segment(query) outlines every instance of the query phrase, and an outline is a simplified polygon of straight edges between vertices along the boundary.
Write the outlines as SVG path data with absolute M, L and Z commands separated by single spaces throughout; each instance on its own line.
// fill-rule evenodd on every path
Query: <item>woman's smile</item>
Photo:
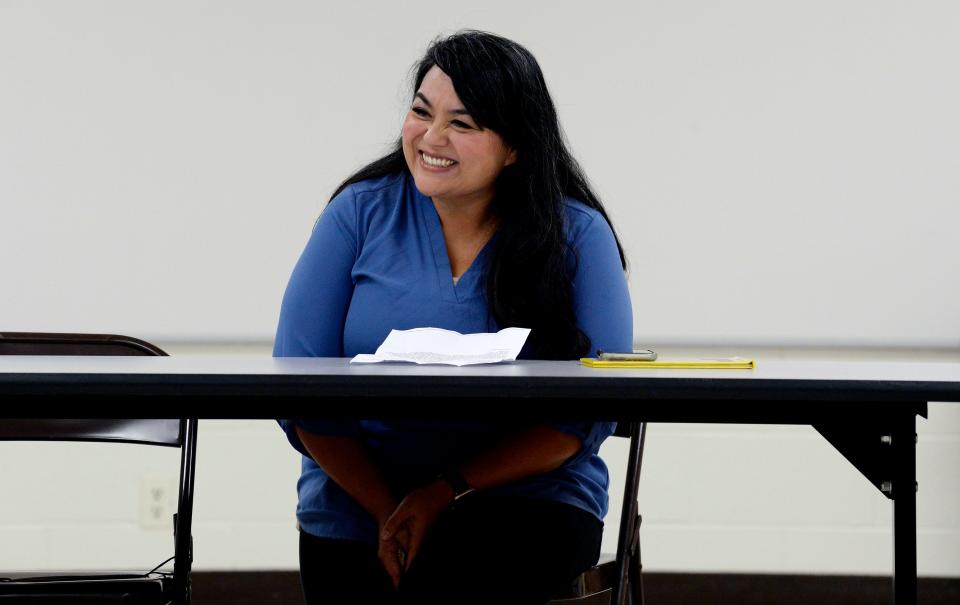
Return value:
M 429 154 L 421 150 L 419 153 L 421 163 L 425 168 L 435 172 L 444 172 L 448 171 L 454 166 L 459 163 L 451 159 Z

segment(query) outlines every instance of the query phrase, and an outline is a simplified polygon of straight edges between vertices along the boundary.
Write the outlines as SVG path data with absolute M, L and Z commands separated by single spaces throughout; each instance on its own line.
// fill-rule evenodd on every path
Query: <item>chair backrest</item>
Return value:
M 44 419 L 9 419 L 0 424 L 0 440 L 51 441 L 91 441 L 136 443 L 154 445 L 179 446 L 183 444 L 184 425 L 179 419 L 78 419 L 48 418 Z M 104 356 L 167 356 L 166 352 L 151 343 L 126 335 L 19 332 L 0 332 L 0 355 Z
M 183 422 L 178 419 L 75 419 L 48 418 L 44 419 L 7 419 L 0 423 L 0 441 L 77 441 L 118 442 L 177 447 L 182 446 L 184 429 Z
M 0 355 L 72 355 L 95 356 L 167 356 L 166 352 L 152 344 L 136 338 L 111 334 L 78 334 L 21 332 L 0 332 Z

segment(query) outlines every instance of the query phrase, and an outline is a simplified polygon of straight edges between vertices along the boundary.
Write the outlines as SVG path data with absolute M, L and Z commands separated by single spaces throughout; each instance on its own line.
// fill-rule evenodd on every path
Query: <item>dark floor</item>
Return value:
M 787 604 L 872 605 L 892 603 L 891 579 L 883 577 L 834 576 L 646 573 L 644 577 L 645 605 L 756 605 Z M 297 571 L 277 572 L 193 572 L 193 605 L 240 605 L 299 604 L 303 603 Z M 921 578 L 919 582 L 919 602 L 924 605 L 960 605 L 960 578 Z

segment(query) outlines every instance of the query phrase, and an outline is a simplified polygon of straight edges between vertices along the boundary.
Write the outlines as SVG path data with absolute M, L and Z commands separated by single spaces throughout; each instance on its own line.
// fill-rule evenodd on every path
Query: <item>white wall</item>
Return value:
M 432 37 L 465 26 L 491 29 L 526 43 L 542 63 L 572 145 L 608 206 L 630 257 L 637 340 L 662 342 L 957 347 L 960 337 L 960 241 L 952 232 L 960 220 L 959 87 L 955 59 L 960 53 L 960 4 L 932 1 L 821 0 L 793 2 L 679 0 L 674 2 L 301 2 L 37 0 L 0 3 L 0 242 L 0 329 L 119 331 L 154 339 L 263 340 L 272 336 L 285 281 L 328 194 L 351 170 L 376 156 L 396 135 L 409 94 L 404 76 Z
M 957 356 L 960 334 L 960 242 L 953 234 L 960 218 L 960 113 L 958 4 L 932 1 L 817 0 L 801 3 L 749 1 L 483 3 L 163 2 L 8 0 L 0 7 L 0 330 L 106 331 L 145 337 L 181 355 L 243 342 L 266 355 L 287 277 L 328 194 L 349 171 L 379 153 L 396 134 L 407 97 L 404 76 L 432 36 L 466 26 L 489 29 L 521 41 L 539 57 L 575 152 L 605 200 L 630 257 L 637 344 L 666 351 L 720 344 L 738 353 L 777 355 L 779 345 L 818 347 L 812 354 Z M 889 504 L 810 428 L 655 425 L 650 431 L 643 482 L 644 554 L 648 569 L 889 573 Z M 26 483 L 33 491 L 4 488 L 0 506 L 0 568 L 119 565 L 150 567 L 170 554 L 167 531 L 139 527 L 143 480 L 175 477 L 175 453 L 134 448 L 121 455 L 112 446 L 0 446 L 3 486 Z M 269 422 L 202 422 L 196 528 L 198 569 L 292 568 L 297 565 L 293 519 L 297 457 Z M 921 574 L 960 576 L 960 413 L 957 405 L 935 404 L 920 428 L 919 556 Z M 88 479 L 61 471 L 67 460 L 97 469 L 120 464 L 100 478 L 116 514 L 85 500 Z M 616 444 L 604 448 L 618 477 Z

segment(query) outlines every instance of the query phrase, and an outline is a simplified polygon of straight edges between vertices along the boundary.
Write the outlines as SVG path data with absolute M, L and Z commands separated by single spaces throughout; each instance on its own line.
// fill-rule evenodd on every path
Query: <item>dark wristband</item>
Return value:
M 453 502 L 456 502 L 462 498 L 475 490 L 469 485 L 457 469 L 449 469 L 439 474 L 438 479 L 443 480 L 451 486 L 454 492 Z

